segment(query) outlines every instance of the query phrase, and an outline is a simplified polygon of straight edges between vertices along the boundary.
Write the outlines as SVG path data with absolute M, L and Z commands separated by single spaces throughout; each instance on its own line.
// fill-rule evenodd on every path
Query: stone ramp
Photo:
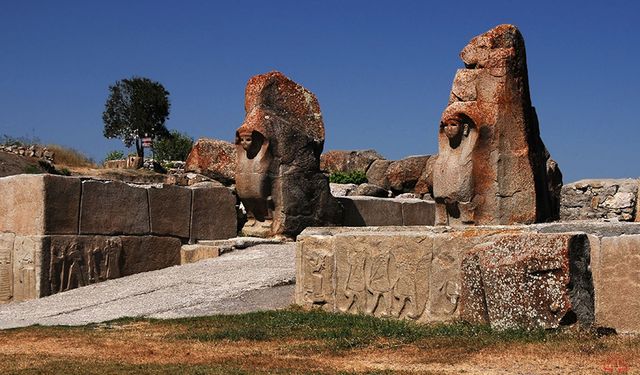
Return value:
M 286 307 L 293 303 L 295 272 L 295 243 L 276 245 L 260 245 L 196 263 L 137 274 L 76 289 L 35 300 L 0 305 L 0 330 L 37 324 L 46 325 L 78 325 L 100 322 L 125 317 L 175 318 L 227 313 L 237 313 Z

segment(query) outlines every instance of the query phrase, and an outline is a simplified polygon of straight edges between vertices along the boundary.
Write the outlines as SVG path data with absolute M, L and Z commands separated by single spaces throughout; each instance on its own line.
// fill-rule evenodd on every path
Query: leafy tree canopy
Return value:
M 193 139 L 185 133 L 181 133 L 176 130 L 172 130 L 169 137 L 166 137 L 154 143 L 153 152 L 154 150 L 154 159 L 161 161 L 185 161 L 193 146 Z
M 164 124 L 169 115 L 170 103 L 168 98 L 169 92 L 159 83 L 146 78 L 138 77 L 133 77 L 129 79 L 122 79 L 109 87 L 109 96 L 106 102 L 103 114 L 104 128 L 104 136 L 108 138 L 121 138 L 127 147 L 136 146 L 137 156 L 144 157 L 144 151 L 142 144 L 142 137 L 161 138 L 169 136 L 169 132 Z

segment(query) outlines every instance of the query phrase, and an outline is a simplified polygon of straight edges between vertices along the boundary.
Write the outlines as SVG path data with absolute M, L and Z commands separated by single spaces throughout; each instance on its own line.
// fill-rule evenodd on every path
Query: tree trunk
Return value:
M 142 146 L 142 142 L 140 138 L 138 138 L 135 140 L 135 144 L 138 157 L 141 157 L 144 161 L 144 149 Z

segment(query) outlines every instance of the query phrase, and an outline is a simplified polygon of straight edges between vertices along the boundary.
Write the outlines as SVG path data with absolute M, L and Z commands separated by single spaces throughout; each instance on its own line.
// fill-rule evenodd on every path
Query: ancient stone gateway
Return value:
M 312 93 L 278 72 L 271 72 L 253 77 L 248 82 L 245 93 L 245 104 L 246 116 L 243 124 L 236 132 L 237 157 L 236 174 L 236 186 L 238 194 L 251 218 L 243 230 L 246 234 L 297 236 L 305 227 L 337 224 L 341 219 L 341 209 L 339 203 L 331 196 L 328 181 L 319 169 L 320 157 L 324 143 L 324 127 L 318 101 Z
M 472 39 L 460 55 L 466 67 L 456 72 L 448 105 L 441 116 L 439 134 L 439 153 L 433 167 L 433 194 L 437 203 L 436 224 L 509 224 L 542 222 L 557 219 L 559 214 L 557 185 L 561 183 L 561 176 L 554 162 L 549 159 L 549 155 L 540 137 L 536 113 L 530 99 L 524 41 L 518 29 L 511 25 L 501 25 Z

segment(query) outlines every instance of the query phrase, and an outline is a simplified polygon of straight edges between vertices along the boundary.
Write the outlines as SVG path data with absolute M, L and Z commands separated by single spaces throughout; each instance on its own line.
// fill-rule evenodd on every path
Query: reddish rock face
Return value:
M 233 183 L 235 179 L 236 159 L 236 147 L 231 143 L 220 140 L 201 138 L 194 145 L 186 161 L 185 167 L 185 171 L 201 174 L 209 177 L 228 185 Z
M 277 71 L 250 78 L 245 91 L 245 121 L 236 133 L 237 164 L 236 169 L 236 186 L 239 197 L 251 215 L 260 222 L 272 218 L 270 234 L 294 237 L 308 226 L 331 225 L 340 221 L 341 209 L 337 201 L 331 196 L 328 181 L 319 168 L 324 139 L 324 128 L 319 105 L 315 95 Z M 248 225 L 257 225 L 251 220 Z
M 559 172 L 557 167 L 549 172 L 554 176 L 547 176 L 547 162 L 549 155 L 540 137 L 536 113 L 530 101 L 524 41 L 516 27 L 511 25 L 500 25 L 484 34 L 476 37 L 462 50 L 461 55 L 466 69 L 459 69 L 455 76 L 448 106 L 442 114 L 439 132 L 439 155 L 433 166 L 433 193 L 438 205 L 436 224 L 508 224 L 541 222 L 558 219 L 558 208 L 553 195 L 557 188 Z
M 430 157 L 428 154 L 423 156 L 414 156 L 395 161 L 390 164 L 385 174 L 386 179 L 389 183 L 389 187 L 396 193 L 413 192 L 416 185 L 420 179 L 424 172 Z M 422 191 L 423 195 L 426 192 Z

